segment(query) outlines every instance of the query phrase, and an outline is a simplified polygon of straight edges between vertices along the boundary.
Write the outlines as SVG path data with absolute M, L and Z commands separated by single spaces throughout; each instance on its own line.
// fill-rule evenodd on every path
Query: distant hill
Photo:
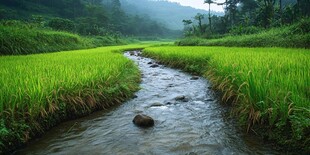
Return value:
M 8 22 L 4 20 L 21 20 L 25 22 L 37 24 L 45 28 L 52 28 L 56 30 L 67 31 L 83 35 L 98 36 L 106 36 L 110 35 L 117 36 L 121 35 L 126 36 L 136 36 L 144 38 L 155 38 L 159 37 L 166 38 L 171 38 L 178 37 L 182 32 L 178 30 L 174 30 L 170 29 L 159 21 L 157 21 L 146 16 L 138 14 L 134 15 L 127 13 L 122 9 L 120 0 L 0 0 L 0 22 Z
M 145 15 L 150 17 L 150 18 L 160 22 L 167 26 L 168 28 L 176 30 L 180 30 L 183 29 L 183 25 L 182 20 L 187 19 L 191 19 L 198 13 L 204 14 L 208 14 L 208 11 L 180 5 L 179 3 L 171 2 L 163 0 L 155 0 L 157 1 L 151 0 L 120 0 L 121 4 L 122 7 L 125 12 L 136 15 Z M 221 12 L 215 12 L 211 11 L 212 15 L 218 15 L 220 16 L 225 14 Z

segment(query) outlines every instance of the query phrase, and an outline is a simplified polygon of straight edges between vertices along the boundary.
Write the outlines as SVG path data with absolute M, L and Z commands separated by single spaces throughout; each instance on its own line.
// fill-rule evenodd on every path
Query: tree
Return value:
M 192 28 L 189 26 L 193 23 L 192 20 L 182 20 L 182 21 L 184 25 L 185 36 L 190 36 L 192 33 Z
M 208 17 L 209 21 L 209 26 L 211 32 L 212 30 L 211 17 L 210 10 L 210 6 L 212 3 L 216 3 L 214 1 L 210 0 L 205 0 L 205 3 L 208 3 L 209 5 Z
M 213 15 L 212 17 L 213 25 L 213 32 L 219 34 L 224 34 L 228 32 L 229 25 L 228 16 L 217 16 Z
M 291 24 L 295 21 L 297 17 L 296 17 L 294 9 L 292 5 L 289 5 L 285 7 L 283 11 L 283 16 L 282 16 L 283 18 L 282 19 L 283 23 Z
M 301 14 L 298 16 L 303 17 L 310 16 L 310 8 L 309 10 L 310 6 L 310 0 L 297 0 L 297 5 L 299 14 Z
M 194 18 L 194 19 L 198 21 L 198 26 L 200 34 L 203 34 L 205 31 L 202 24 L 202 20 L 204 19 L 204 15 L 199 13 L 198 12 Z
M 238 11 L 238 9 L 237 4 L 241 1 L 237 0 L 228 0 L 226 3 L 226 8 L 225 8 L 228 13 L 231 24 L 231 27 L 234 27 L 237 22 L 236 23 L 236 18 Z
M 277 0 L 258 0 L 259 4 L 258 2 L 260 8 L 258 12 L 258 20 L 260 25 L 266 28 L 269 27 L 273 20 L 274 16 L 274 5 L 276 1 Z
M 227 16 L 230 22 L 230 27 L 234 27 L 234 26 L 236 22 L 236 18 L 238 11 L 238 7 L 237 5 L 243 0 L 225 0 L 225 2 L 221 3 L 215 3 L 218 5 L 225 5 L 225 16 Z M 246 1 L 248 0 L 244 0 Z
M 256 16 L 256 11 L 258 7 L 257 0 L 240 0 L 240 12 L 243 24 L 247 26 L 253 25 L 255 21 L 257 14 Z
M 125 33 L 125 31 L 127 23 L 128 20 L 124 11 L 122 10 L 120 1 L 118 0 L 112 0 L 111 5 L 111 21 L 113 26 L 112 26 L 115 31 L 119 31 Z

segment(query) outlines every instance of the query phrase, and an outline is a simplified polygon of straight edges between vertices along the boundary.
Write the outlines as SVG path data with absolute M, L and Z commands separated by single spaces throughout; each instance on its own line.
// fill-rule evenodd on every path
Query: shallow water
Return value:
M 107 112 L 104 111 L 95 113 L 90 116 L 76 120 L 63 123 L 54 128 L 41 138 L 32 143 L 24 149 L 17 152 L 14 154 L 27 154 L 31 155 L 54 154 L 74 155 L 83 154 L 130 154 L 134 155 L 141 154 L 209 154 L 213 155 L 254 154 L 281 154 L 272 149 L 271 145 L 265 144 L 258 139 L 245 134 L 237 128 L 235 120 L 227 117 L 228 109 L 220 105 L 210 89 L 210 85 L 207 80 L 201 78 L 197 80 L 191 80 L 191 76 L 178 70 L 172 69 L 159 65 L 159 67 L 151 68 L 149 62 L 156 63 L 152 60 L 127 53 L 124 55 L 135 61 L 138 65 L 143 75 L 141 86 L 141 90 L 136 93 L 137 98 L 131 100 Z M 154 118 L 155 122 L 155 126 L 147 129 L 137 127 L 132 122 L 134 116 L 142 113 L 148 115 Z M 188 102 L 174 100 L 175 98 L 184 95 Z M 158 106 L 152 106 L 155 102 Z

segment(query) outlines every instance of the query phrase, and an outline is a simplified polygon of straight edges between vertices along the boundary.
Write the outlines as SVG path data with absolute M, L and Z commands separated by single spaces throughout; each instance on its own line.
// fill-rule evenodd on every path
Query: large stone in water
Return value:
M 138 126 L 141 127 L 150 127 L 154 126 L 154 122 L 153 118 L 152 118 L 149 116 L 142 114 L 138 114 L 140 115 L 136 115 L 133 120 L 133 123 Z

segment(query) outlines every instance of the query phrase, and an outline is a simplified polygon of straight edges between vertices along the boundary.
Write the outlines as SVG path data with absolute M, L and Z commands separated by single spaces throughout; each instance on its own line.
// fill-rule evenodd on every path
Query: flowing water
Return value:
M 211 90 L 208 81 L 202 78 L 195 80 L 191 79 L 191 76 L 179 70 L 171 69 L 160 65 L 154 68 L 149 67 L 156 62 L 153 60 L 126 53 L 125 55 L 137 63 L 143 75 L 141 86 L 141 90 L 136 93 L 137 97 L 109 111 L 105 111 L 97 112 L 90 116 L 76 120 L 63 123 L 50 131 L 40 139 L 37 140 L 24 149 L 17 152 L 15 154 L 43 155 L 44 154 L 76 155 L 83 154 L 130 154 L 134 155 L 145 154 L 204 154 L 218 155 L 243 154 L 280 154 L 269 145 L 265 144 L 258 139 L 245 134 L 236 125 L 236 121 L 228 117 L 228 109 L 219 104 Z M 145 114 L 151 116 L 155 121 L 154 127 L 148 128 L 139 128 L 132 123 L 133 117 L 138 114 Z M 174 98 L 183 96 L 183 100 L 177 100 Z

